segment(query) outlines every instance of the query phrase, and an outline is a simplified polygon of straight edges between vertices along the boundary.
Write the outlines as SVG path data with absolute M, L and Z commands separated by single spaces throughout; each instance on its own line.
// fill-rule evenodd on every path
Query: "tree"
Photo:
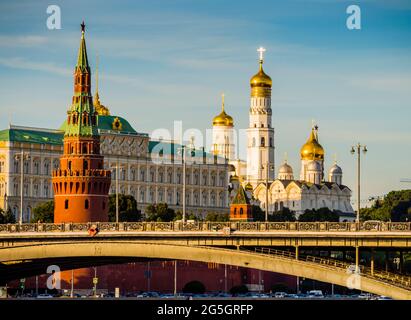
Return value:
M 54 201 L 49 201 L 38 204 L 36 207 L 33 208 L 33 215 L 30 222 L 35 223 L 39 222 L 44 223 L 53 223 L 54 221 Z
M 229 214 L 227 213 L 218 213 L 210 212 L 206 214 L 205 221 L 216 222 L 225 222 L 229 221 Z
M 186 220 L 190 220 L 199 221 L 200 219 L 195 214 L 191 213 L 187 215 L 186 216 Z M 183 220 L 182 219 L 182 213 L 181 211 L 177 211 L 175 214 L 173 221 Z
M 119 222 L 135 222 L 141 220 L 141 211 L 137 207 L 137 202 L 132 195 L 118 194 L 119 210 Z M 116 222 L 116 196 L 117 195 L 113 194 L 109 196 L 109 211 L 108 213 L 110 222 Z
M 286 207 L 285 206 L 282 210 L 274 212 L 274 213 L 268 215 L 268 221 L 275 222 L 279 222 L 294 221 L 296 220 L 295 216 L 295 212 Z M 264 211 L 258 206 L 253 206 L 252 209 L 253 221 L 265 221 L 265 211 Z
M 300 215 L 298 220 L 304 222 L 317 222 L 321 221 L 338 222 L 339 220 L 339 215 L 337 211 L 333 211 L 326 207 L 321 207 L 323 208 L 315 209 L 306 209 L 304 213 Z
M 203 283 L 199 281 L 194 280 L 189 282 L 184 285 L 183 289 L 182 289 L 184 293 L 203 294 L 206 290 L 206 289 Z
M 283 207 L 283 209 L 279 211 L 274 212 L 269 218 L 270 218 L 269 221 L 278 222 L 292 222 L 296 221 L 295 212 L 290 210 L 288 207 Z
M 171 208 L 168 207 L 167 203 L 161 203 L 157 204 L 151 204 L 147 206 L 145 210 L 146 216 L 146 221 L 167 222 L 173 221 L 175 219 L 176 215 L 175 211 Z
M 10 209 L 9 209 L 6 211 L 5 211 L 2 209 L 0 209 L 0 224 L 11 224 L 16 223 L 16 222 L 15 218 Z
M 252 205 L 252 209 L 251 209 L 253 220 L 254 221 L 265 221 L 265 213 L 261 208 L 260 206 L 256 205 Z
M 411 221 L 411 190 L 401 190 L 397 191 L 391 191 L 385 196 L 383 200 L 378 200 L 369 208 L 364 208 L 360 210 L 360 217 L 362 221 L 369 220 L 375 220 L 388 221 L 390 220 L 396 222 L 407 221 Z

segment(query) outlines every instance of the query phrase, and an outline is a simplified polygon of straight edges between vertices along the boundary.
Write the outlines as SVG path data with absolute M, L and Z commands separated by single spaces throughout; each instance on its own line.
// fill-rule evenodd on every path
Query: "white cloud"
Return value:
M 23 58 L 18 57 L 10 58 L 4 58 L 0 57 L 0 65 L 12 68 L 19 69 L 41 71 L 64 76 L 71 75 L 73 70 L 66 68 L 59 67 L 52 63 L 37 62 L 33 62 Z
M 32 35 L 10 36 L 8 36 L 0 35 L 0 48 L 3 47 L 3 48 L 8 47 L 6 48 L 15 47 L 34 47 L 46 44 L 48 42 L 48 38 L 47 37 Z

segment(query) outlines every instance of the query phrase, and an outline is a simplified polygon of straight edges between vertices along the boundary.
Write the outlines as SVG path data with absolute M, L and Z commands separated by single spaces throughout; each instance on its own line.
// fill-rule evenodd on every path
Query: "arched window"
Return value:
M 89 201 L 87 198 L 85 201 L 85 209 L 89 209 Z
M 88 170 L 88 161 L 84 161 L 83 164 L 83 170 Z
M 83 154 L 87 154 L 88 153 L 87 150 L 87 144 L 83 144 L 82 147 L 82 152 Z
M 234 215 L 238 214 L 237 213 L 237 208 L 234 208 Z
M 261 137 L 261 147 L 265 147 L 265 138 L 263 137 Z
M 243 213 L 243 208 L 240 208 L 240 214 L 242 217 Z
M 65 201 L 65 209 L 68 209 L 69 207 L 69 201 L 67 198 Z

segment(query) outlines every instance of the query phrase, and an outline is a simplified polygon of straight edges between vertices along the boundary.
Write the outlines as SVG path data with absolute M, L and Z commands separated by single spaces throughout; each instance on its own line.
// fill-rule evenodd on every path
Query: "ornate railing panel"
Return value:
M 391 222 L 367 221 L 362 223 L 348 222 L 192 222 L 188 223 L 176 222 L 124 222 L 116 223 L 112 222 L 66 223 L 55 224 L 51 223 L 17 224 L 0 224 L 0 233 L 53 232 L 87 232 L 91 226 L 97 226 L 100 232 L 142 232 L 146 231 L 151 232 L 213 232 L 219 231 L 228 232 L 266 232 L 346 232 L 411 232 L 411 222 Z

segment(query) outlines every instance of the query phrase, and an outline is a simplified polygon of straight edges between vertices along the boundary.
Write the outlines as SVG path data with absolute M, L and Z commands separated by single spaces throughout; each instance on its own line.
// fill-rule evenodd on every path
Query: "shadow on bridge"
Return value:
M 411 281 L 409 277 L 397 275 L 361 266 L 356 266 L 342 261 L 310 256 L 297 256 L 293 253 L 266 248 L 260 248 L 243 250 L 201 246 L 188 246 L 172 244 L 128 241 L 122 240 L 100 241 L 94 238 L 94 241 L 67 241 L 40 245 L 28 243 L 21 245 L 0 249 L 0 261 L 11 278 L 29 274 L 28 268 L 33 267 L 32 274 L 36 274 L 36 268 L 42 266 L 46 263 L 61 265 L 62 270 L 85 266 L 129 262 L 144 259 L 160 259 L 187 260 L 216 263 L 256 269 L 302 277 L 347 287 L 399 299 L 411 300 Z

